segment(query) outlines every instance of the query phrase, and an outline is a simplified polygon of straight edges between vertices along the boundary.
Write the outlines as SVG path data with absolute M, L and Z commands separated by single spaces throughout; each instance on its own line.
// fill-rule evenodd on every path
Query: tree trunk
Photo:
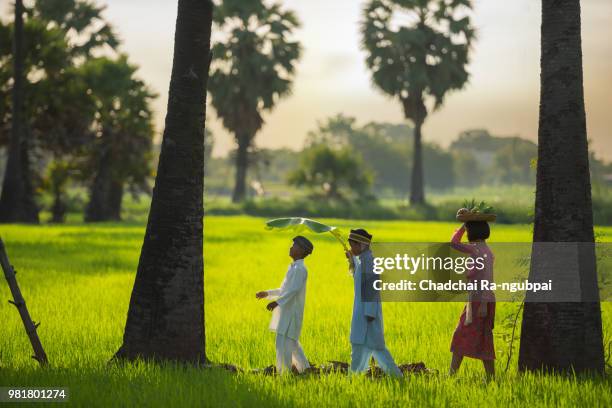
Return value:
M 542 0 L 541 53 L 541 83 L 537 178 L 532 260 L 529 280 L 536 280 L 545 273 L 542 267 L 551 258 L 547 250 L 535 250 L 540 242 L 584 243 L 577 246 L 577 268 L 571 270 L 575 283 L 571 288 L 582 295 L 583 302 L 565 303 L 525 303 L 519 355 L 519 369 L 575 373 L 589 372 L 604 373 L 601 314 L 597 288 L 597 275 L 595 261 L 590 177 L 583 90 L 580 9 L 579 0 Z M 584 293 L 590 293 L 589 301 L 584 302 Z
M 410 204 L 412 205 L 425 203 L 424 187 L 424 183 L 422 151 L 422 130 L 423 120 L 416 120 L 415 123 L 414 140 L 413 167 L 411 177 L 411 183 Z
M 176 28 L 174 58 L 165 129 L 147 227 L 129 308 L 122 346 L 116 353 L 115 358 L 132 360 L 138 358 L 198 363 L 206 361 L 205 345 L 203 269 L 203 207 L 205 106 L 210 54 L 210 43 L 213 3 L 209 0 L 179 0 Z
M 249 145 L 248 140 L 251 140 L 247 137 L 238 137 L 238 148 L 236 154 L 236 165 L 235 186 L 232 198 L 232 203 L 238 203 L 244 201 L 246 194 L 246 183 L 248 164 L 248 149 Z
M 22 0 L 15 0 L 15 18 L 13 42 L 14 83 L 12 93 L 12 131 L 10 145 L 8 151 L 8 157 L 2 191 L 0 198 L 0 223 L 20 222 L 39 224 L 38 208 L 35 202 L 30 170 L 28 140 L 24 133 L 24 89 L 23 22 L 24 9 Z
M 111 201 L 112 177 L 112 159 L 110 155 L 110 151 L 108 147 L 102 147 L 103 150 L 93 182 L 90 188 L 90 199 L 85 211 L 84 222 L 98 222 L 114 220 L 112 212 Z
M 20 315 L 34 352 L 33 358 L 38 361 L 41 366 L 48 366 L 48 361 L 47 357 L 37 332 L 37 329 L 40 323 L 35 323 L 31 318 L 17 281 L 16 276 L 17 271 L 15 271 L 10 263 L 3 241 L 0 238 L 0 267 L 2 268 L 14 301 L 8 301 L 16 307 Z
M 54 192 L 54 199 L 53 204 L 51 209 L 52 215 L 51 223 L 65 223 L 66 204 L 64 203 L 63 196 L 64 195 L 62 190 L 60 187 L 56 187 Z
M 110 216 L 112 220 L 121 221 L 121 215 L 122 201 L 124 190 L 124 182 L 121 180 L 112 180 L 111 183 L 109 197 L 109 204 Z

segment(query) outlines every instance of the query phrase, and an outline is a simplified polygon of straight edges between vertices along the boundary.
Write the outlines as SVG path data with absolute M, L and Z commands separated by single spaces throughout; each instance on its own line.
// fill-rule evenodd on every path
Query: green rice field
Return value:
M 287 255 L 293 233 L 264 230 L 264 219 L 243 216 L 229 217 L 210 217 L 205 220 L 205 292 L 206 346 L 208 357 L 215 362 L 235 364 L 246 371 L 237 375 L 224 370 L 144 363 L 109 365 L 108 361 L 120 345 L 145 226 L 144 222 L 113 224 L 82 224 L 27 226 L 0 226 L 0 235 L 5 243 L 33 320 L 42 322 L 38 330 L 52 366 L 42 370 L 31 357 L 32 351 L 17 311 L 7 301 L 11 295 L 4 280 L 0 280 L 0 386 L 41 387 L 69 387 L 71 405 L 89 407 L 138 406 L 144 407 L 233 406 L 257 407 L 262 406 L 435 406 L 612 406 L 612 377 L 590 379 L 517 373 L 518 337 L 515 342 L 509 369 L 505 371 L 511 329 L 504 323 L 517 311 L 518 303 L 498 303 L 496 326 L 497 380 L 486 383 L 481 362 L 467 359 L 456 377 L 447 377 L 450 340 L 464 304 L 458 303 L 384 303 L 386 342 L 397 363 L 423 362 L 438 374 L 414 375 L 399 380 L 339 374 L 277 377 L 248 373 L 251 369 L 267 367 L 275 362 L 274 334 L 268 331 L 269 313 L 265 309 L 265 301 L 255 300 L 255 292 L 280 286 L 290 259 Z M 321 365 L 331 360 L 350 361 L 349 334 L 353 289 L 342 248 L 330 235 L 309 235 L 315 246 L 314 254 L 305 260 L 309 271 L 305 317 L 301 342 L 310 361 Z M 356 226 L 367 228 L 378 241 L 448 242 L 457 224 L 436 222 L 352 222 L 344 220 L 322 220 L 346 230 Z M 528 225 L 493 225 L 491 242 L 529 242 L 532 234 Z M 605 342 L 609 344 L 612 338 L 612 304 L 602 303 Z M 612 227 L 597 228 L 598 241 L 612 242 Z

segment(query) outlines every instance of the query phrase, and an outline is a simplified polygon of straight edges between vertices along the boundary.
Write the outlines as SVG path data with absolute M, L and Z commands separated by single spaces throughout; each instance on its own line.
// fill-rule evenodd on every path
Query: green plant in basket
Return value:
M 493 207 L 489 205 L 484 201 L 477 202 L 475 199 L 470 200 L 465 200 L 462 208 L 458 210 L 456 217 L 459 221 L 467 222 L 468 221 L 496 221 L 496 215 Z

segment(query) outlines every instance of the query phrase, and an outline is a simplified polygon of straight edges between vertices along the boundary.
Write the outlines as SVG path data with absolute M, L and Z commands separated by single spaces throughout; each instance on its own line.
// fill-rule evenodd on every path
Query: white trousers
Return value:
M 276 333 L 276 365 L 277 373 L 281 374 L 287 372 L 291 372 L 292 364 L 296 366 L 298 372 L 303 372 L 306 368 L 311 367 L 299 342 L 284 335 Z
M 351 373 L 361 373 L 367 371 L 369 365 L 369 361 L 372 355 L 383 371 L 388 375 L 398 377 L 402 377 L 402 373 L 394 362 L 393 358 L 387 348 L 381 350 L 371 349 L 364 345 L 352 343 L 351 360 Z

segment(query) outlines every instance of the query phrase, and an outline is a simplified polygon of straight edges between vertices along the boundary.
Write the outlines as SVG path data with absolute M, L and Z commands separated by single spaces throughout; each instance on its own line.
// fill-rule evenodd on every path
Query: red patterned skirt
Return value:
M 487 317 L 479 317 L 478 311 L 480 302 L 472 301 L 472 323 L 466 326 L 464 324 L 466 316 L 466 307 L 464 306 L 460 319 L 453 336 L 450 350 L 463 356 L 484 360 L 495 360 L 495 355 L 493 333 L 495 313 L 495 303 L 490 301 L 487 305 Z

